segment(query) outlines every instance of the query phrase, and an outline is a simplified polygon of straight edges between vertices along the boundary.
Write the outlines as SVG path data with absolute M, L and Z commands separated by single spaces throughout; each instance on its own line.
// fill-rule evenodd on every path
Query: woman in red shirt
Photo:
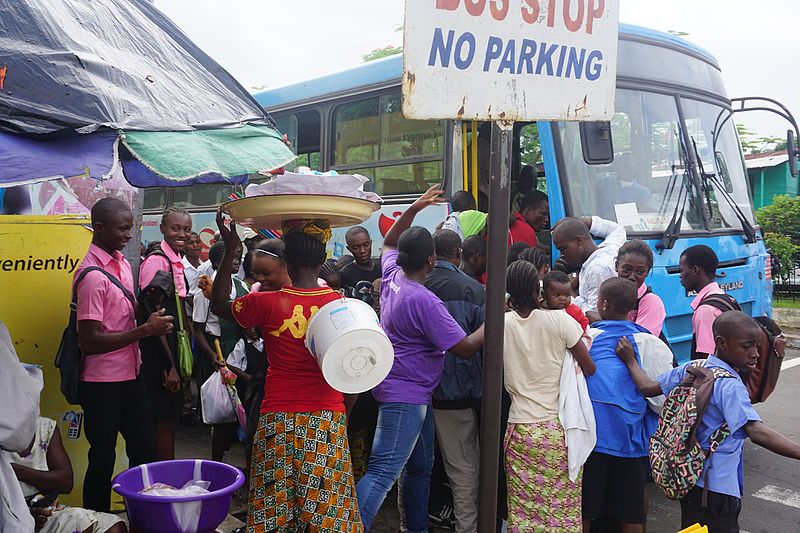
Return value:
M 304 344 L 308 322 L 318 309 L 342 296 L 332 290 L 318 286 L 319 270 L 325 259 L 325 244 L 330 237 L 329 224 L 323 220 L 296 220 L 285 223 L 283 228 L 284 255 L 292 285 L 273 292 L 252 293 L 230 302 L 229 297 L 233 259 L 240 244 L 233 223 L 226 227 L 219 212 L 217 220 L 226 250 L 212 289 L 212 312 L 223 318 L 237 321 L 243 328 L 259 327 L 269 359 L 264 398 L 253 446 L 247 530 L 264 531 L 324 530 L 355 533 L 363 531 L 356 499 L 346 429 L 345 397 L 326 382 L 318 365 Z

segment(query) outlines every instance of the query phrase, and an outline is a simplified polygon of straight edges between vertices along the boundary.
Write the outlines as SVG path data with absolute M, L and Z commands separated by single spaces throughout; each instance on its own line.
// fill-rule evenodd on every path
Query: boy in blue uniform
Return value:
M 707 357 L 706 368 L 721 368 L 731 373 L 734 377 L 715 379 L 712 395 L 697 431 L 698 440 L 703 449 L 708 449 L 710 435 L 726 422 L 732 434 L 725 439 L 703 468 L 708 471 L 707 506 L 703 507 L 702 500 L 705 472 L 696 485 L 681 502 L 681 521 L 684 528 L 696 523 L 709 526 L 709 533 L 739 532 L 738 520 L 743 490 L 743 473 L 742 452 L 745 438 L 775 453 L 800 460 L 800 445 L 764 425 L 750 402 L 747 389 L 738 374 L 754 369 L 758 358 L 757 348 L 761 333 L 758 324 L 750 317 L 738 311 L 728 311 L 720 315 L 712 325 L 717 354 Z M 649 378 L 641 369 L 631 346 L 622 339 L 617 351 L 619 356 L 626 364 L 634 381 L 646 397 L 667 394 L 684 379 L 686 364 L 660 376 L 657 381 Z
M 597 440 L 595 448 L 585 463 L 583 474 L 582 509 L 584 531 L 588 531 L 592 521 L 606 518 L 622 525 L 622 531 L 633 533 L 641 532 L 646 521 L 644 495 L 648 469 L 648 435 L 644 422 L 648 409 L 646 400 L 632 379 L 625 365 L 616 355 L 616 349 L 621 339 L 630 338 L 647 330 L 626 319 L 637 302 L 637 286 L 625 278 L 613 277 L 603 282 L 598 291 L 597 310 L 602 320 L 593 324 L 592 328 L 601 331 L 593 337 L 590 354 L 597 367 L 595 375 L 585 377 L 596 420 Z M 641 364 L 641 356 L 635 342 L 630 343 L 636 364 Z

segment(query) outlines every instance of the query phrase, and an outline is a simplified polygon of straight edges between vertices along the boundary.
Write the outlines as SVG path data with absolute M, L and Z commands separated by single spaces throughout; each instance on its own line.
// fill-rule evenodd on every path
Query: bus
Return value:
M 771 260 L 755 221 L 742 151 L 732 116 L 734 110 L 723 86 L 719 64 L 710 53 L 676 36 L 621 23 L 619 33 L 615 117 L 607 123 L 547 122 L 516 123 L 514 130 L 512 183 L 524 172 L 535 175 L 535 187 L 548 193 L 551 224 L 566 216 L 585 217 L 595 215 L 625 224 L 629 237 L 646 241 L 654 249 L 655 263 L 647 283 L 663 299 L 668 313 L 664 329 L 679 362 L 688 359 L 692 335 L 690 299 L 679 282 L 679 256 L 688 246 L 708 244 L 719 255 L 719 284 L 739 301 L 744 311 L 754 316 L 771 315 L 772 299 Z M 367 176 L 369 188 L 383 197 L 384 204 L 366 224 L 377 247 L 396 217 L 432 184 L 441 184 L 447 196 L 462 188 L 475 193 L 476 135 L 482 123 L 453 120 L 406 120 L 401 113 L 402 56 L 396 55 L 332 74 L 254 94 L 289 139 L 299 159 L 293 165 Z M 231 185 L 200 185 L 189 188 L 145 190 L 145 226 L 157 225 L 155 218 L 167 205 L 185 206 L 196 213 L 195 223 L 205 241 L 214 231 L 213 208 L 236 192 Z M 423 211 L 416 221 L 432 229 L 447 216 L 447 206 Z M 344 230 L 336 230 L 330 252 L 336 257 L 344 253 Z

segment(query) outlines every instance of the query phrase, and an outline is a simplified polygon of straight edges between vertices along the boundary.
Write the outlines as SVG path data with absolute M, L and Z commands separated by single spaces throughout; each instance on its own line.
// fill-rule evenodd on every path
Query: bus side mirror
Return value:
M 787 150 L 789 167 L 791 176 L 798 177 L 797 159 L 800 154 L 800 149 L 797 145 L 797 141 L 794 136 L 794 133 L 790 128 L 787 132 Z
M 608 164 L 613 162 L 614 156 L 610 121 L 601 121 L 599 122 L 580 122 L 579 126 L 583 158 L 586 163 L 591 165 Z

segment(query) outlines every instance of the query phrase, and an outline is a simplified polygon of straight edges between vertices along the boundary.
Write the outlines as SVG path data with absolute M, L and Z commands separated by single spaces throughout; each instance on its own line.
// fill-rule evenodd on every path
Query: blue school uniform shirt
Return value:
M 594 451 L 614 456 L 632 458 L 647 457 L 649 437 L 644 422 L 648 407 L 645 399 L 634 383 L 626 366 L 616 354 L 616 347 L 622 336 L 627 337 L 633 346 L 637 361 L 641 364 L 641 357 L 633 335 L 642 332 L 650 333 L 644 328 L 630 321 L 608 320 L 594 323 L 591 328 L 601 330 L 593 339 L 590 354 L 596 365 L 595 375 L 586 376 L 587 387 L 594 411 L 596 421 L 597 441 Z
M 709 450 L 709 436 L 726 422 L 732 434 L 726 438 L 704 467 L 708 470 L 708 490 L 719 493 L 741 498 L 743 493 L 743 445 L 747 436 L 744 426 L 751 421 L 761 421 L 760 417 L 751 404 L 747 389 L 736 371 L 724 361 L 714 356 L 709 356 L 705 367 L 712 368 L 723 368 L 732 374 L 734 378 L 720 378 L 715 380 L 712 394 L 705 413 L 697 431 L 698 440 L 702 448 Z M 657 381 L 666 395 L 681 382 L 685 375 L 686 363 L 660 376 Z M 703 487 L 706 471 L 696 484 Z

